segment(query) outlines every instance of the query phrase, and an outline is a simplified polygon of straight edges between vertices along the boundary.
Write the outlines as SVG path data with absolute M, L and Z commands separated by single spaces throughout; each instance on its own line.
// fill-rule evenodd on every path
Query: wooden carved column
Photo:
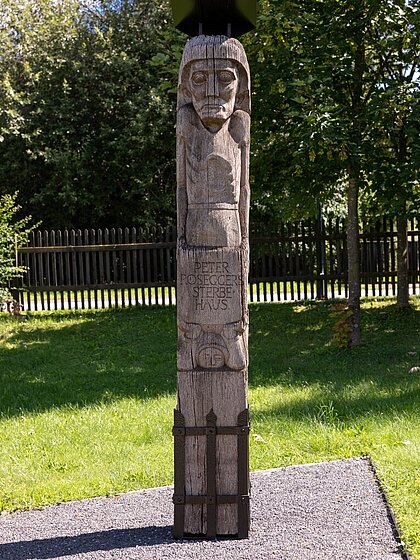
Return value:
M 248 325 L 247 292 L 249 252 L 248 238 L 249 204 L 250 80 L 249 69 L 244 49 L 238 40 L 221 35 L 199 35 L 188 41 L 183 54 L 179 76 L 177 131 L 177 189 L 178 241 L 177 252 L 178 398 L 174 427 L 175 453 L 175 536 L 224 535 L 247 537 L 249 525 L 248 409 L 247 398 L 248 350 Z

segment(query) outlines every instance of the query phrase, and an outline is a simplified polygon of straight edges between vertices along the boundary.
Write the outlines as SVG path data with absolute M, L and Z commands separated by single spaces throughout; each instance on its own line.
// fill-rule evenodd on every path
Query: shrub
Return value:
M 29 226 L 31 216 L 18 219 L 17 215 L 21 207 L 16 203 L 17 193 L 11 195 L 7 194 L 0 197 L 0 309 L 9 308 L 13 303 L 13 298 L 9 289 L 10 281 L 14 278 L 20 277 L 26 268 L 18 265 L 16 256 L 18 248 L 22 246 L 27 242 L 29 233 L 36 226 Z

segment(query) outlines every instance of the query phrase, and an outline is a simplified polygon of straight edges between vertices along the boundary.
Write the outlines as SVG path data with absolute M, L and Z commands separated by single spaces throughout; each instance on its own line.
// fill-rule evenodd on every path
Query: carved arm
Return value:
M 178 138 L 177 151 L 177 229 L 178 241 L 182 246 L 186 241 L 186 224 L 188 208 L 188 201 L 186 183 L 186 163 L 185 142 L 183 137 L 179 136 Z

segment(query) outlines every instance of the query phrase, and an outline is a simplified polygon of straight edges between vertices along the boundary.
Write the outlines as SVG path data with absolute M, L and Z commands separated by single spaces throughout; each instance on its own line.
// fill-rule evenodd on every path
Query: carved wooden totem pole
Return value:
M 249 485 L 248 442 L 249 426 L 247 398 L 248 352 L 248 321 L 247 298 L 249 247 L 248 243 L 250 108 L 250 73 L 244 49 L 238 40 L 220 32 L 213 8 L 226 4 L 226 11 L 219 14 L 228 34 L 239 18 L 232 11 L 233 2 L 195 2 L 200 10 L 181 21 L 198 22 L 197 28 L 201 33 L 188 41 L 184 50 L 179 75 L 177 126 L 177 189 L 178 241 L 177 250 L 178 400 L 173 431 L 175 444 L 175 514 L 174 537 L 230 535 L 247 538 L 249 527 Z

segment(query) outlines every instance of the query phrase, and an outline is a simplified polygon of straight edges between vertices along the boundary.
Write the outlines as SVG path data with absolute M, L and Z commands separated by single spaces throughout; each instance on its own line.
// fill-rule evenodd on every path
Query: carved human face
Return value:
M 212 60 L 199 60 L 191 64 L 189 79 L 189 91 L 190 91 L 194 108 L 204 125 L 211 130 L 218 130 L 223 124 L 232 114 L 234 110 L 239 81 L 239 72 L 234 62 L 229 60 L 214 59 Z

